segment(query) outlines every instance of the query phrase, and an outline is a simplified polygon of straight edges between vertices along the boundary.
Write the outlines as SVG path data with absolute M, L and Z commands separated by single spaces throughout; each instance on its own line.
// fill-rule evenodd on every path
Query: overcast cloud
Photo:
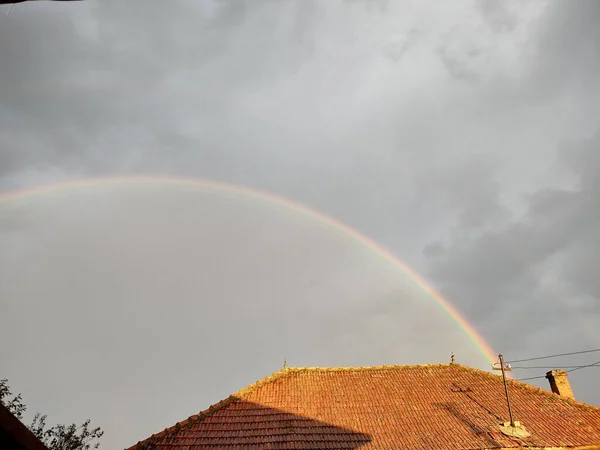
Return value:
M 74 178 L 136 173 L 212 179 L 269 191 L 326 212 L 384 245 L 431 281 L 494 347 L 510 360 L 600 347 L 600 76 L 600 4 L 596 1 L 435 1 L 206 1 L 90 0 L 75 3 L 28 2 L 0 8 L 0 192 Z M 404 274 L 366 248 L 299 215 L 265 203 L 229 195 L 162 186 L 99 187 L 0 205 L 0 373 L 23 395 L 31 410 L 47 413 L 50 421 L 80 421 L 87 417 L 106 430 L 103 448 L 123 448 L 199 411 L 281 367 L 285 356 L 290 366 L 446 363 L 452 350 L 463 363 L 487 370 L 488 364 L 455 324 Z M 600 405 L 597 367 L 569 375 L 577 399 Z M 541 361 L 551 367 L 597 362 L 600 353 Z M 513 371 L 516 378 L 544 375 L 545 369 Z M 537 378 L 530 383 L 547 388 L 547 380 Z

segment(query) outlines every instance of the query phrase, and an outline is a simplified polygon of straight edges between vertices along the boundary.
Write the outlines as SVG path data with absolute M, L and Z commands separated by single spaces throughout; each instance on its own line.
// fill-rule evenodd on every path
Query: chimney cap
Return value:
M 563 370 L 551 370 L 546 373 L 546 378 L 555 377 L 557 376 L 562 377 L 564 376 L 565 377 L 567 376 L 567 372 Z

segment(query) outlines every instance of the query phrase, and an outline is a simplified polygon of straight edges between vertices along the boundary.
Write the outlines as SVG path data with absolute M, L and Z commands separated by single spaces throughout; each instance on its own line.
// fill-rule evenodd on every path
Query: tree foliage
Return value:
M 27 427 L 51 450 L 85 450 L 98 449 L 100 445 L 99 440 L 104 433 L 99 427 L 91 428 L 89 419 L 85 421 L 80 425 L 73 424 L 69 425 L 56 425 L 52 427 L 48 427 L 46 423 L 46 415 L 36 413 L 31 424 Z M 21 394 L 15 395 L 11 392 L 7 379 L 0 379 L 0 402 L 10 410 L 19 420 L 23 421 L 23 416 L 26 411 L 26 406 L 22 400 Z

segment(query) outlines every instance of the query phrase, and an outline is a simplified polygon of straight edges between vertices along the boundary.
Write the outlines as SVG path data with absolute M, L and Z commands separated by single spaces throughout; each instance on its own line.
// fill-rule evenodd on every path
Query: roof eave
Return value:
M 49 450 L 17 417 L 13 415 L 7 407 L 0 403 L 0 425 L 6 432 L 11 439 L 28 450 Z

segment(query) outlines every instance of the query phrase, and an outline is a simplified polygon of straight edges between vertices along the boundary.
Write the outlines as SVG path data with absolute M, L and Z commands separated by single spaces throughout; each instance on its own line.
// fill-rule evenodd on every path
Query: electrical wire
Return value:
M 535 376 L 537 377 L 532 377 L 516 379 L 516 381 L 524 381 L 538 379 L 546 378 L 546 376 Z
M 597 362 L 590 364 L 577 367 L 567 371 L 568 373 L 585 368 L 594 367 L 594 366 L 598 366 L 600 365 L 600 361 L 597 361 Z
M 512 369 L 521 369 L 525 370 L 532 369 L 549 369 L 547 370 L 556 369 L 566 370 L 569 369 L 576 369 L 582 366 L 511 366 Z
M 596 348 L 598 349 L 594 349 L 582 351 L 566 353 L 551 355 L 547 356 L 530 358 L 517 360 L 507 361 L 504 362 L 508 363 L 515 363 L 531 361 L 551 358 L 563 356 L 566 356 L 582 354 L 597 352 L 600 352 L 600 348 Z
M 574 367 L 569 370 L 567 370 L 567 373 L 571 373 L 571 372 L 586 368 L 595 367 L 600 367 L 600 361 L 598 361 L 593 363 L 585 365 L 577 366 Z M 545 374 L 544 376 L 539 376 L 523 378 L 518 379 L 515 381 L 526 381 L 530 380 L 546 378 Z M 515 368 L 517 367 L 512 367 Z

